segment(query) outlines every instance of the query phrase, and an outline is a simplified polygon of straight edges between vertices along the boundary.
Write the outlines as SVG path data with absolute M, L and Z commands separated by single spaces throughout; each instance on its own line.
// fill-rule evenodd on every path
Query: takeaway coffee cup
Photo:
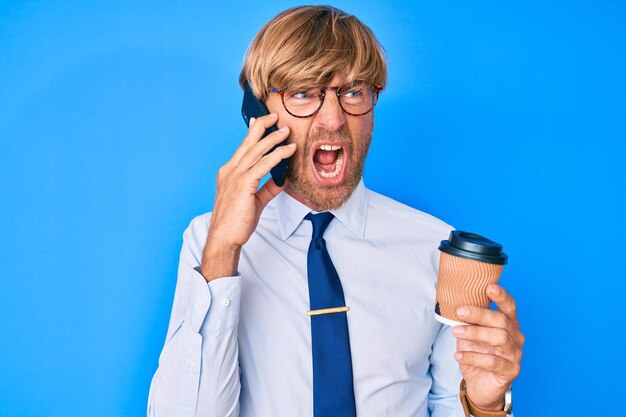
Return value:
M 450 233 L 449 240 L 443 240 L 438 248 L 441 252 L 436 297 L 435 318 L 442 323 L 453 326 L 466 323 L 456 316 L 456 308 L 465 305 L 471 305 L 489 308 L 490 300 L 486 293 L 488 285 L 497 283 L 508 257 L 504 252 L 501 245 L 477 234 L 455 230 Z

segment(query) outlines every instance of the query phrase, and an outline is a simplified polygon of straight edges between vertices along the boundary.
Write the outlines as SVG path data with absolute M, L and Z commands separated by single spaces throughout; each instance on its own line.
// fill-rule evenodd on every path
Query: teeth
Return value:
M 321 177 L 328 178 L 332 178 L 338 175 L 342 167 L 343 159 L 343 155 L 344 154 L 340 153 L 337 158 L 335 165 L 335 169 L 334 172 L 332 172 L 328 173 L 321 170 L 317 170 Z M 325 146 L 330 146 L 328 145 L 322 145 Z M 322 149 L 325 150 L 327 149 Z
M 333 151 L 339 150 L 343 148 L 342 147 L 338 145 L 322 145 L 317 149 L 328 151 L 332 150 Z

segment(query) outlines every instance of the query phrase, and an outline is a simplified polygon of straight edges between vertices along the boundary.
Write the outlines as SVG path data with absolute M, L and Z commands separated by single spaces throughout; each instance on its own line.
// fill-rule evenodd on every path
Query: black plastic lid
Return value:
M 499 244 L 479 235 L 472 233 L 457 230 L 453 230 L 450 234 L 449 240 L 442 240 L 439 250 L 451 255 L 478 261 L 495 264 L 503 265 L 507 263 L 508 257 L 503 251 L 503 247 Z

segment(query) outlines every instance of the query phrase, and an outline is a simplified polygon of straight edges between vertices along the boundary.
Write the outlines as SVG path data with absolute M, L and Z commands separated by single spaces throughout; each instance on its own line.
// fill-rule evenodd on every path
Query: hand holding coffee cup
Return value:
M 471 305 L 488 308 L 490 303 L 486 290 L 490 284 L 497 284 L 504 266 L 507 262 L 508 257 L 502 250 L 502 245 L 476 234 L 455 230 L 450 233 L 450 239 L 442 241 L 439 248 L 441 252 L 436 297 L 435 318 L 442 323 L 452 326 L 466 323 L 455 314 L 458 307 Z

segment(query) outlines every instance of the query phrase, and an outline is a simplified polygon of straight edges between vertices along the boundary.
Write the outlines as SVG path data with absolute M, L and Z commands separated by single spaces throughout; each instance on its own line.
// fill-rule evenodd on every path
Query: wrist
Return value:
M 237 274 L 239 258 L 241 250 L 241 246 L 228 242 L 219 241 L 215 239 L 208 238 L 203 252 L 200 272 L 208 282 L 221 277 L 233 276 Z
M 507 417 L 511 415 L 512 411 L 512 407 L 511 388 L 509 388 L 501 400 L 491 403 L 480 404 L 474 403 L 468 395 L 465 380 L 462 379 L 460 389 L 460 400 L 466 416 L 468 417 L 471 415 L 475 417 Z
M 468 396 L 468 398 L 474 405 L 476 407 L 486 411 L 500 411 L 504 410 L 505 402 L 504 397 L 503 397 L 498 401 L 491 403 L 484 404 L 482 403 L 476 402 L 471 399 L 472 398 Z

